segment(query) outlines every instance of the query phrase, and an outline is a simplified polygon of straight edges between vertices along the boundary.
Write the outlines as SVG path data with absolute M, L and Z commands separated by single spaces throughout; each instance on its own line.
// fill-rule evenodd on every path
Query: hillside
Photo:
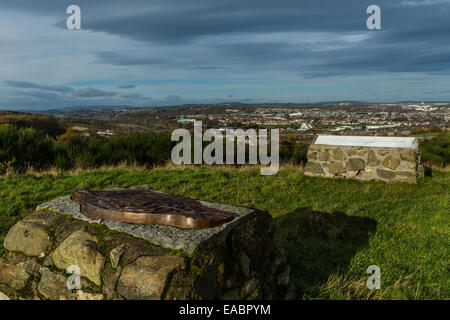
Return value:
M 292 269 L 291 275 L 300 297 L 307 299 L 325 298 L 340 299 L 427 299 L 450 298 L 449 268 L 450 226 L 448 195 L 450 184 L 450 172 L 434 170 L 433 177 L 422 178 L 417 185 L 396 183 L 364 182 L 305 177 L 299 168 L 294 166 L 284 166 L 276 176 L 259 176 L 259 168 L 247 167 L 236 169 L 219 167 L 177 168 L 169 166 L 148 171 L 141 169 L 108 169 L 67 173 L 13 174 L 0 178 L 0 240 L 2 240 L 11 226 L 33 210 L 37 204 L 70 193 L 76 188 L 98 189 L 108 187 L 127 187 L 132 185 L 149 184 L 155 189 L 206 200 L 265 209 L 274 217 L 276 226 L 276 241 L 286 249 Z M 367 278 L 366 269 L 371 264 L 379 265 L 382 273 L 382 289 L 373 291 L 368 290 L 365 284 Z
M 65 129 L 61 121 L 51 116 L 37 114 L 33 114 L 20 112 L 13 112 L 0 110 L 0 126 L 7 125 L 13 125 L 19 128 L 31 128 L 42 131 L 46 133 L 50 136 L 55 137 L 64 133 Z

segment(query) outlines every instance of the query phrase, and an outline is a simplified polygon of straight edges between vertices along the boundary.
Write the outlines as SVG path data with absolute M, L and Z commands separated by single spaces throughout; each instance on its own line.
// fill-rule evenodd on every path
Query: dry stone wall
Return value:
M 114 231 L 101 221 L 93 221 L 86 217 L 81 219 L 79 208 L 67 196 L 43 206 L 10 229 L 3 243 L 7 251 L 0 259 L 0 299 L 98 300 L 147 299 L 291 299 L 295 297 L 295 288 L 289 281 L 290 268 L 283 249 L 273 243 L 273 225 L 271 216 L 264 211 L 234 207 L 236 212 L 244 212 L 235 223 L 212 231 L 205 231 L 209 236 L 201 238 L 197 230 L 190 237 L 184 231 L 173 227 L 157 228 L 148 234 L 140 230 L 141 237 L 136 236 L 129 225 L 123 224 L 123 229 L 116 225 Z M 181 232 L 186 242 L 191 240 L 196 244 L 184 246 L 187 251 L 158 245 L 146 239 L 178 237 L 177 232 Z M 79 286 L 75 287 L 68 285 L 75 283 L 70 267 L 77 266 L 81 276 Z M 161 242 L 172 243 L 168 239 Z M 203 240 L 195 242 L 198 237 Z
M 305 174 L 311 176 L 336 177 L 341 177 L 362 180 L 401 181 L 416 183 L 418 177 L 423 175 L 423 168 L 420 163 L 420 154 L 417 140 L 411 148 L 387 147 L 347 146 L 320 144 L 312 144 L 309 148 L 307 157 L 308 161 L 304 169 Z

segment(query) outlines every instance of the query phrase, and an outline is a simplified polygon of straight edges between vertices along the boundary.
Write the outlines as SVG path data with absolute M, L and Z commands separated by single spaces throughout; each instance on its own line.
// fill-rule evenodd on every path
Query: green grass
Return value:
M 443 133 L 440 132 L 432 132 L 428 133 L 414 134 L 409 135 L 412 137 L 436 137 L 441 134 Z
M 4 238 L 9 228 L 41 203 L 72 192 L 74 188 L 98 189 L 113 186 L 127 187 L 132 185 L 149 184 L 155 189 L 197 198 L 265 209 L 274 216 L 277 229 L 275 239 L 286 249 L 292 269 L 291 276 L 301 298 L 310 299 L 322 298 L 341 299 L 450 299 L 450 209 L 448 205 L 448 193 L 450 182 L 450 171 L 433 171 L 433 177 L 421 179 L 417 185 L 400 183 L 364 182 L 305 177 L 300 170 L 290 167 L 282 168 L 276 176 L 260 176 L 258 168 L 233 169 L 201 167 L 197 169 L 186 168 L 182 170 L 167 168 L 155 169 L 151 171 L 119 169 L 104 170 L 67 174 L 33 174 L 11 175 L 0 178 L 0 241 Z M 373 263 L 381 268 L 381 289 L 370 291 L 365 285 L 367 277 L 366 268 Z

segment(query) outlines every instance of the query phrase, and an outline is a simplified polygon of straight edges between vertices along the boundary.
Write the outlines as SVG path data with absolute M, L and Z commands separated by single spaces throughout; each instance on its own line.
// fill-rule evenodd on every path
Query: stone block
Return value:
M 341 174 L 346 172 L 346 169 L 344 165 L 340 162 L 330 162 L 328 166 L 328 172 L 331 174 Z
M 118 281 L 117 290 L 120 295 L 127 299 L 152 300 L 161 299 L 164 291 L 168 283 L 169 278 L 171 274 L 175 269 L 183 267 L 185 262 L 183 258 L 169 255 L 164 255 L 162 256 L 146 256 L 138 258 L 136 261 L 128 265 L 124 268 Z
M 350 158 L 348 161 L 347 168 L 345 168 L 349 171 L 359 171 L 365 169 L 366 165 L 366 163 L 363 159 L 359 158 Z
M 395 173 L 392 171 L 380 169 L 377 169 L 376 171 L 378 175 L 381 179 L 387 180 L 391 180 L 395 178 Z
M 115 269 L 116 269 L 119 263 L 121 258 L 125 251 L 125 244 L 121 244 L 121 245 L 111 250 L 110 254 L 110 258 L 111 266 Z
M 105 261 L 103 255 L 96 250 L 97 242 L 97 238 L 82 230 L 75 231 L 57 247 L 52 256 L 53 261 L 56 267 L 65 271 L 70 266 L 74 265 L 79 267 L 81 271 L 81 276 L 85 277 L 97 285 L 101 285 L 101 274 Z
M 8 286 L 14 289 L 19 290 L 23 289 L 26 286 L 30 276 L 26 271 L 24 267 L 24 261 L 16 265 L 12 265 L 0 260 L 0 283 L 6 284 Z
M 76 293 L 76 300 L 93 301 L 104 300 L 104 298 L 103 294 L 97 293 L 91 293 L 85 292 L 81 290 L 77 290 Z
M 318 175 L 323 175 L 324 173 L 324 171 L 322 167 L 319 163 L 310 161 L 309 160 L 304 168 L 304 170 L 305 174 Z
M 373 176 L 373 171 L 369 170 L 365 170 L 360 172 L 360 177 L 364 179 L 371 179 Z
M 13 226 L 9 231 L 4 242 L 4 246 L 7 250 L 20 252 L 29 256 L 44 257 L 47 249 L 50 243 L 50 238 L 48 230 L 42 225 L 36 222 L 20 221 Z
M 317 160 L 317 153 L 318 152 L 309 150 L 307 156 L 307 158 L 313 160 Z
M 416 182 L 416 178 L 409 176 L 406 178 L 404 174 L 397 174 L 396 171 L 413 171 L 416 177 L 421 175 L 419 174 L 420 166 L 420 158 L 419 145 L 416 138 L 408 137 L 384 137 L 362 136 L 333 136 L 319 135 L 311 146 L 308 152 L 308 162 L 304 170 L 305 175 L 331 177 L 335 176 L 344 177 L 352 179 L 371 180 Z M 319 164 L 319 157 L 311 157 L 312 152 L 317 155 L 321 155 Z M 331 152 L 332 155 L 330 160 L 326 155 Z
M 10 300 L 10 299 L 7 295 L 2 292 L 0 292 L 0 301 Z
M 400 155 L 401 159 L 407 161 L 416 163 L 417 155 L 418 155 L 416 151 L 414 150 L 408 150 L 410 151 L 402 152 Z
M 317 160 L 322 161 L 329 161 L 331 157 L 330 153 L 326 151 L 321 151 L 323 152 L 318 152 L 317 159 Z
M 40 280 L 38 284 L 38 290 L 41 295 L 48 299 L 53 300 L 74 300 L 75 298 L 71 291 L 67 286 L 67 278 L 60 274 L 52 272 L 47 268 L 41 268 L 40 272 L 41 276 Z
M 404 164 L 405 167 L 411 169 L 416 169 L 417 165 L 417 163 L 415 162 L 405 161 Z
M 346 159 L 346 155 L 345 154 L 341 149 L 337 148 L 335 149 L 333 149 L 333 158 L 336 160 L 341 160 L 341 161 Z
M 351 147 L 345 150 L 347 150 L 347 156 L 350 157 L 351 157 L 357 154 L 357 150 L 355 148 Z
M 396 157 L 389 155 L 383 159 L 382 164 L 385 168 L 393 170 L 396 170 L 400 164 L 400 160 Z
M 368 153 L 368 165 L 372 167 L 375 167 L 379 165 L 380 164 L 380 160 L 378 158 L 376 154 L 373 150 L 370 150 Z

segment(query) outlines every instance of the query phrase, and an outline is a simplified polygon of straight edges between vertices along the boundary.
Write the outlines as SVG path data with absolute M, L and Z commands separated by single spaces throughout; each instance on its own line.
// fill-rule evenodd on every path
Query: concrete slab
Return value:
M 319 135 L 314 144 L 321 145 L 349 146 L 373 147 L 390 148 L 414 148 L 415 137 L 388 137 L 366 136 L 341 136 Z

